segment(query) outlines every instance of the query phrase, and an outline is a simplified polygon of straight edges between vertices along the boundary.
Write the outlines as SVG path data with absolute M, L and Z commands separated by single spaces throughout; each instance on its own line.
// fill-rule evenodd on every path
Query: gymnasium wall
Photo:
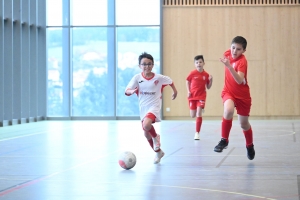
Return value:
M 47 81 L 46 62 L 46 0 L 0 0 L 0 127 L 3 126 L 37 121 L 46 117 L 46 96 L 47 92 L 46 79 Z
M 232 38 L 239 35 L 244 36 L 248 42 L 247 50 L 245 54 L 248 60 L 248 78 L 252 99 L 251 117 L 264 119 L 277 118 L 300 118 L 300 38 L 300 0 L 274 0 L 270 1 L 262 0 L 163 0 L 163 74 L 170 76 L 174 81 L 178 90 L 177 100 L 171 101 L 171 88 L 165 88 L 163 102 L 163 119 L 180 119 L 189 118 L 189 110 L 185 82 L 185 78 L 191 70 L 195 69 L 193 58 L 199 54 L 203 54 L 205 61 L 204 69 L 213 76 L 213 86 L 208 92 L 204 117 L 209 118 L 221 118 L 223 111 L 223 106 L 220 95 L 224 80 L 224 68 L 219 60 L 225 50 L 230 48 Z M 170 107 L 169 113 L 165 110 Z

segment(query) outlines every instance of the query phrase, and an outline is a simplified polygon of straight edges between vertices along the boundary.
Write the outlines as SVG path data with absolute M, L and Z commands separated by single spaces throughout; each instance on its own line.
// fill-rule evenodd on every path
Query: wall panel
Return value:
M 218 117 L 222 115 L 223 106 L 220 97 L 220 93 L 223 86 L 224 74 L 224 68 L 219 60 L 225 50 L 229 48 L 232 38 L 238 35 L 244 36 L 248 42 L 247 50 L 245 54 L 248 60 L 248 76 L 251 93 L 253 100 L 252 105 L 251 116 L 264 117 L 300 117 L 300 83 L 299 78 L 300 40 L 298 39 L 300 34 L 300 5 L 288 6 L 259 6 L 163 6 L 163 54 L 164 58 L 163 65 L 163 73 L 169 76 L 174 80 L 179 92 L 178 97 L 175 101 L 171 101 L 169 97 L 172 94 L 170 89 L 165 90 L 163 102 L 163 115 L 165 119 L 189 117 L 189 109 L 187 103 L 185 83 L 185 79 L 189 72 L 194 68 L 193 61 L 194 55 L 203 54 L 205 59 L 205 64 L 204 69 L 213 75 L 214 79 L 213 87 L 208 91 L 206 107 L 204 116 L 211 117 Z M 170 112 L 165 111 L 167 107 L 171 108 Z
M 4 15 L 3 6 L 3 0 L 0 0 L 0 94 L 4 94 L 4 70 L 3 53 L 3 46 L 4 42 L 3 37 L 3 28 L 4 30 L 3 23 L 3 13 Z M 4 112 L 4 96 L 2 95 L 0 95 L 0 127 L 2 124 L 2 122 L 4 118 L 3 114 Z
M 29 29 L 30 31 L 29 24 L 29 17 L 30 7 L 29 0 L 22 0 L 22 49 L 22 53 L 21 57 L 22 61 L 22 95 L 21 99 L 22 105 L 22 113 L 21 118 L 25 119 L 29 119 L 30 115 L 29 111 L 30 109 L 30 62 L 29 58 L 30 50 L 30 34 Z
M 46 117 L 46 49 L 45 45 L 46 41 L 45 22 L 45 0 L 20 0 L 8 1 L 0 0 L 0 76 L 0 127 L 4 126 L 37 121 Z M 37 18 L 39 18 L 40 26 L 37 23 Z
M 21 88 L 22 90 L 21 83 L 22 78 L 21 59 L 22 49 L 21 42 L 21 38 L 22 34 L 21 29 L 21 0 L 14 0 L 13 9 L 13 51 L 14 55 L 12 60 L 13 74 L 13 82 L 12 80 L 13 88 L 12 94 L 13 102 L 12 100 L 13 105 L 12 109 L 13 111 L 12 118 L 16 120 L 20 119 L 21 117 L 21 100 L 20 102 L 21 96 Z
M 29 31 L 30 39 L 30 44 L 29 49 L 30 55 L 29 53 L 30 67 L 30 75 L 29 73 L 30 79 L 30 87 L 29 85 L 30 90 L 29 95 L 30 93 L 30 116 L 37 116 L 37 108 L 38 104 L 37 97 L 38 99 L 37 86 L 37 72 L 38 74 L 37 67 L 37 54 L 38 56 L 37 47 L 37 19 L 36 12 L 37 14 L 36 7 L 36 0 L 30 0 L 30 17 L 29 21 L 30 27 Z
M 4 38 L 3 48 L 4 50 L 3 56 L 4 78 L 3 76 L 4 84 L 4 88 L 3 92 L 4 100 L 4 113 L 3 111 L 4 120 L 7 119 L 12 119 L 13 117 L 12 115 L 13 111 L 12 106 L 13 106 L 12 102 L 13 98 L 13 89 L 12 85 L 13 79 L 13 67 L 12 63 L 13 57 L 13 39 L 12 35 L 13 31 L 12 8 L 12 1 L 4 1 L 4 32 L 3 30 Z

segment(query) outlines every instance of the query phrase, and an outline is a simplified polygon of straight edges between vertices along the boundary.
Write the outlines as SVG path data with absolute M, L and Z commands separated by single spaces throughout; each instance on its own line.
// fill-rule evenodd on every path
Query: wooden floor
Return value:
M 222 154 L 212 151 L 220 139 L 221 120 L 208 120 L 204 119 L 201 131 L 201 141 L 193 140 L 195 125 L 194 121 L 164 121 L 154 124 L 157 132 L 161 134 L 162 148 L 166 154 L 159 164 L 153 164 L 154 154 L 143 134 L 140 121 L 45 121 L 0 128 L 0 200 L 125 200 L 188 200 L 192 199 L 225 200 L 253 200 L 258 199 L 299 200 L 300 186 L 300 120 L 250 120 L 254 134 L 254 142 L 256 153 L 255 159 L 251 161 L 246 157 L 245 139 L 237 121 L 233 122 L 229 146 Z M 118 155 L 124 151 L 132 151 L 137 157 L 136 166 L 130 170 L 123 170 L 118 163 Z

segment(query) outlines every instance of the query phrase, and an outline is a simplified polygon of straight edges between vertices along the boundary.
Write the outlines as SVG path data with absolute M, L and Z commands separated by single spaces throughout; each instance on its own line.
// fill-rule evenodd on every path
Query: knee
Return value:
M 240 125 L 242 129 L 246 131 L 247 130 L 250 128 L 250 125 L 248 121 L 244 122 L 240 122 Z
M 152 125 L 148 123 L 143 123 L 143 129 L 148 132 L 151 128 Z
M 231 119 L 232 118 L 234 113 L 233 110 L 225 109 L 224 112 L 224 117 L 227 119 Z

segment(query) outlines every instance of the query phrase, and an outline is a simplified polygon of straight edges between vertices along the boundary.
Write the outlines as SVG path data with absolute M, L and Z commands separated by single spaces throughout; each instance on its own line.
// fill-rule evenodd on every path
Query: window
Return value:
M 138 56 L 143 52 L 147 52 L 153 55 L 155 61 L 154 72 L 160 73 L 160 0 L 47 0 L 47 36 L 48 82 L 48 117 L 94 117 L 115 119 L 118 117 L 138 117 L 139 113 L 138 100 L 137 96 L 133 95 L 129 97 L 124 94 L 126 86 L 134 74 L 142 72 L 138 66 Z
M 141 72 L 141 71 L 138 65 L 138 57 L 142 52 L 146 52 L 150 54 L 154 57 L 154 64 L 153 72 L 158 73 L 160 72 L 160 50 L 159 35 L 160 31 L 159 27 L 121 27 L 117 29 L 117 52 L 118 56 L 117 61 L 117 102 L 117 116 L 139 116 L 138 100 L 136 95 L 127 96 L 123 95 L 127 85 L 132 77 L 136 74 Z

